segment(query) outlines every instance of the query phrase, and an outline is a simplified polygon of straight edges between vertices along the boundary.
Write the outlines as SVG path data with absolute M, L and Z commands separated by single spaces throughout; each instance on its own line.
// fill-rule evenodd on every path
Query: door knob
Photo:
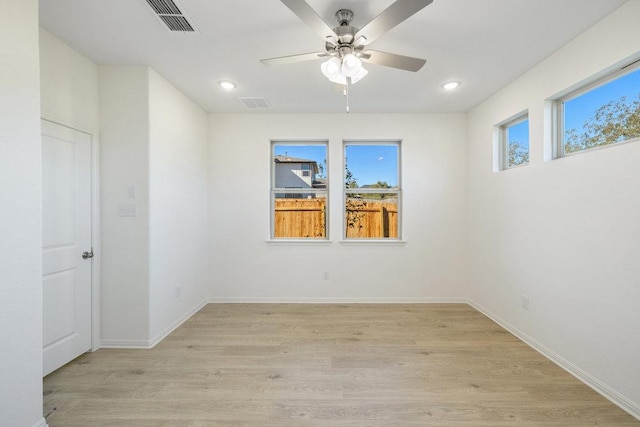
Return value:
M 89 259 L 94 257 L 94 254 L 92 248 L 90 252 L 85 252 L 82 254 L 82 258 L 85 259 Z

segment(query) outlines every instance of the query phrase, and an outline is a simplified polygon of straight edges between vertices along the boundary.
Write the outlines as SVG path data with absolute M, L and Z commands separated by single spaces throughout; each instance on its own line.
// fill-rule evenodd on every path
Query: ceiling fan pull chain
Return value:
M 349 103 L 349 92 L 351 81 L 351 77 L 347 76 L 346 79 L 346 87 L 345 91 L 346 101 L 346 113 L 348 113 L 350 112 Z

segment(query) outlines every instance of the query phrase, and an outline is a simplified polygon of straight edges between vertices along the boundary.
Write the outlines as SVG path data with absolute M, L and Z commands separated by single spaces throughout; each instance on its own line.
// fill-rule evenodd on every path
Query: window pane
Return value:
M 283 189 L 286 188 L 326 188 L 326 145 L 322 144 L 304 145 L 280 144 L 276 144 L 273 151 L 274 169 L 274 181 L 271 188 Z
M 347 193 L 345 204 L 346 238 L 398 238 L 398 193 L 371 193 L 363 194 Z
M 395 144 L 387 144 L 363 145 L 356 144 L 352 145 L 345 145 L 345 188 L 398 188 L 399 175 L 398 174 L 398 160 L 399 146 Z
M 640 70 L 636 70 L 578 96 L 562 102 L 564 127 L 563 136 L 564 153 L 568 154 L 592 148 L 640 138 Z
M 272 178 L 272 238 L 326 238 L 327 182 L 325 173 L 326 167 L 327 148 L 326 144 L 318 143 L 314 144 L 273 144 L 272 165 L 273 169 Z
M 506 153 L 506 167 L 508 168 L 528 164 L 529 160 L 529 120 L 527 119 L 506 127 L 505 131 Z
M 274 238 L 326 238 L 326 192 L 310 195 L 286 193 L 282 193 L 276 194 L 274 201 Z

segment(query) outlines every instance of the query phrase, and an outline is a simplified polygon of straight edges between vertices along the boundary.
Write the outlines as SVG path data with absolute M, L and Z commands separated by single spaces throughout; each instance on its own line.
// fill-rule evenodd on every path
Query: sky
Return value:
M 302 145 L 284 145 L 278 144 L 274 146 L 274 155 L 280 155 L 316 161 L 319 164 L 324 164 L 327 157 L 326 150 L 326 145 L 320 144 L 312 145 L 314 144 Z
M 399 150 L 397 145 L 367 145 L 355 144 L 346 146 L 345 153 L 349 169 L 359 185 L 374 184 L 379 181 L 383 181 L 393 187 L 398 185 L 398 156 Z M 324 167 L 327 156 L 325 145 L 287 145 L 275 144 L 274 149 L 274 155 L 286 155 L 292 157 L 313 160 Z M 344 174 L 340 169 L 340 180 Z
M 345 155 L 348 167 L 358 184 L 360 186 L 377 183 L 379 181 L 385 182 L 392 187 L 398 186 L 398 145 L 346 145 L 345 150 Z
M 584 122 L 590 119 L 598 108 L 611 101 L 615 101 L 626 95 L 629 101 L 636 99 L 640 93 L 640 68 L 632 72 L 606 84 L 577 97 L 565 102 L 565 130 L 576 129 L 580 134 Z
M 508 143 L 518 142 L 520 145 L 528 150 L 529 146 L 529 120 L 525 120 L 512 126 L 508 128 Z

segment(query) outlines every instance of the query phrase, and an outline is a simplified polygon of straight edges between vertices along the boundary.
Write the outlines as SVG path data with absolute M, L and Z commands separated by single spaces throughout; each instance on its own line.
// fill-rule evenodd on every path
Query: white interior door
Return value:
M 42 120 L 43 224 L 43 376 L 91 349 L 91 271 L 92 267 L 91 230 L 91 137 L 87 134 L 56 124 Z

